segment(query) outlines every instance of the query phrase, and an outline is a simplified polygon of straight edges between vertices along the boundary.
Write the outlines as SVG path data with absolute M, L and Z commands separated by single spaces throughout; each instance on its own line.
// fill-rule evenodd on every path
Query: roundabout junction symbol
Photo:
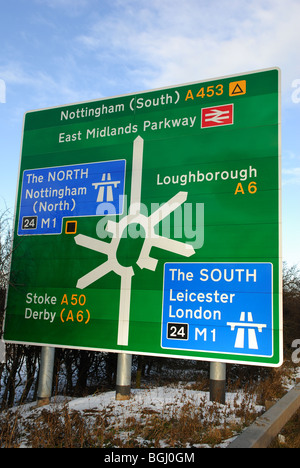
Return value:
M 110 243 L 79 234 L 74 238 L 77 245 L 102 253 L 107 254 L 107 261 L 103 263 L 98 267 L 79 279 L 77 283 L 77 288 L 83 289 L 112 271 L 121 277 L 118 337 L 117 344 L 127 346 L 128 342 L 130 308 L 131 288 L 132 277 L 134 276 L 134 271 L 132 267 L 126 267 L 121 265 L 117 259 L 117 250 L 124 231 L 131 223 L 138 223 L 144 228 L 145 234 L 145 240 L 138 259 L 137 264 L 140 268 L 155 271 L 158 261 L 150 255 L 151 248 L 155 247 L 175 253 L 186 257 L 190 257 L 195 253 L 194 249 L 191 245 L 161 236 L 157 235 L 154 230 L 154 227 L 172 212 L 185 202 L 187 198 L 187 192 L 179 192 L 171 199 L 148 217 L 141 213 L 142 164 L 143 162 L 143 148 L 144 142 L 141 137 L 137 137 L 134 141 L 133 150 L 133 162 L 132 173 L 131 194 L 129 210 L 129 214 L 117 223 L 111 220 L 107 222 L 106 230 L 114 235 Z

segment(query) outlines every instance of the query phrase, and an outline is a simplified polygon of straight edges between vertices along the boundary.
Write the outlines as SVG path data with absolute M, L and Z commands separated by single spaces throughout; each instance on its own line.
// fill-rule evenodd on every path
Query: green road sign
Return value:
M 25 115 L 15 220 L 14 241 L 4 332 L 4 341 L 52 346 L 277 366 L 282 359 L 280 224 L 280 163 L 279 126 L 280 120 L 279 69 L 258 72 L 31 112 Z

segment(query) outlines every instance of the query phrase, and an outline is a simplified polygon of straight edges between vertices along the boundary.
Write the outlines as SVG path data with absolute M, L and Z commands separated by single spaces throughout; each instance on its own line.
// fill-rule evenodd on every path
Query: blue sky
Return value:
M 300 89 L 299 30 L 300 0 L 84 0 L 14 0 L 1 3 L 0 22 L 0 162 L 0 213 L 6 205 L 13 213 L 19 163 L 23 116 L 26 111 L 190 82 L 203 80 L 277 66 L 282 70 L 282 183 L 283 259 L 290 264 L 300 263 Z

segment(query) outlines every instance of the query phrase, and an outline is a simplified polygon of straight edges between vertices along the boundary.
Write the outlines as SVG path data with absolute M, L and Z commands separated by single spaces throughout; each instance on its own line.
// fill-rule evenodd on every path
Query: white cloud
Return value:
M 28 71 L 24 64 L 17 62 L 11 62 L 4 66 L 0 66 L 0 76 L 6 84 L 7 94 L 18 92 L 18 105 L 22 110 L 22 104 L 24 101 L 27 110 L 29 110 L 27 106 L 30 105 L 30 110 L 38 108 L 48 107 L 73 102 L 77 102 L 90 99 L 94 97 L 88 89 L 83 89 L 76 81 L 75 65 L 70 66 L 69 72 L 66 69 L 64 73 L 51 73 L 48 71 L 36 70 Z
M 53 9 L 58 9 L 63 10 L 67 13 L 71 15 L 71 16 L 79 14 L 85 8 L 89 5 L 89 0 L 34 0 L 37 5 L 42 6 L 46 6 Z
M 284 68 L 284 86 L 290 88 L 290 84 L 300 71 L 298 63 L 298 48 L 299 38 L 298 25 L 300 14 L 300 2 L 296 0 L 233 0 L 229 2 L 218 0 L 205 1 L 201 0 L 172 1 L 166 0 L 162 1 L 128 0 L 127 2 L 117 1 L 109 14 L 103 17 L 95 16 L 95 21 L 89 30 L 77 37 L 77 41 L 99 60 L 118 59 L 120 68 L 130 64 L 131 71 L 139 70 L 139 78 L 143 72 L 144 85 L 151 87 L 158 87 L 181 82 L 191 81 L 275 66 Z M 148 77 L 148 70 L 152 71 Z
M 16 45 L 15 62 L 9 62 L 6 67 L 0 65 L 0 77 L 10 84 L 30 87 L 30 94 L 39 107 L 86 100 L 100 97 L 206 79 L 280 65 L 283 72 L 283 87 L 286 92 L 288 105 L 294 105 L 291 99 L 292 83 L 300 77 L 300 64 L 298 57 L 300 4 L 299 0 L 192 0 L 125 0 L 33 0 L 39 8 L 31 11 L 31 20 L 34 27 L 24 29 L 23 34 L 30 33 L 30 42 L 27 38 L 24 60 Z M 35 26 L 40 33 L 42 24 L 47 31 L 46 37 L 35 36 Z M 66 12 L 73 17 L 68 24 L 61 12 Z
M 282 171 L 283 181 L 283 185 L 287 185 L 294 184 L 300 185 L 300 167 L 293 167 L 295 168 L 287 169 L 283 169 Z

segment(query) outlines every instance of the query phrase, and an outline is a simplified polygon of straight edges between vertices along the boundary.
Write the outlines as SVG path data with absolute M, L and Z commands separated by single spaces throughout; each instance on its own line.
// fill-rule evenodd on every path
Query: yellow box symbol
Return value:
M 237 81 L 229 83 L 229 96 L 237 96 L 246 94 L 246 80 L 240 80 L 242 81 Z
M 77 230 L 77 221 L 75 221 L 71 220 L 73 221 L 68 221 L 66 222 L 65 231 L 66 234 L 76 234 Z

